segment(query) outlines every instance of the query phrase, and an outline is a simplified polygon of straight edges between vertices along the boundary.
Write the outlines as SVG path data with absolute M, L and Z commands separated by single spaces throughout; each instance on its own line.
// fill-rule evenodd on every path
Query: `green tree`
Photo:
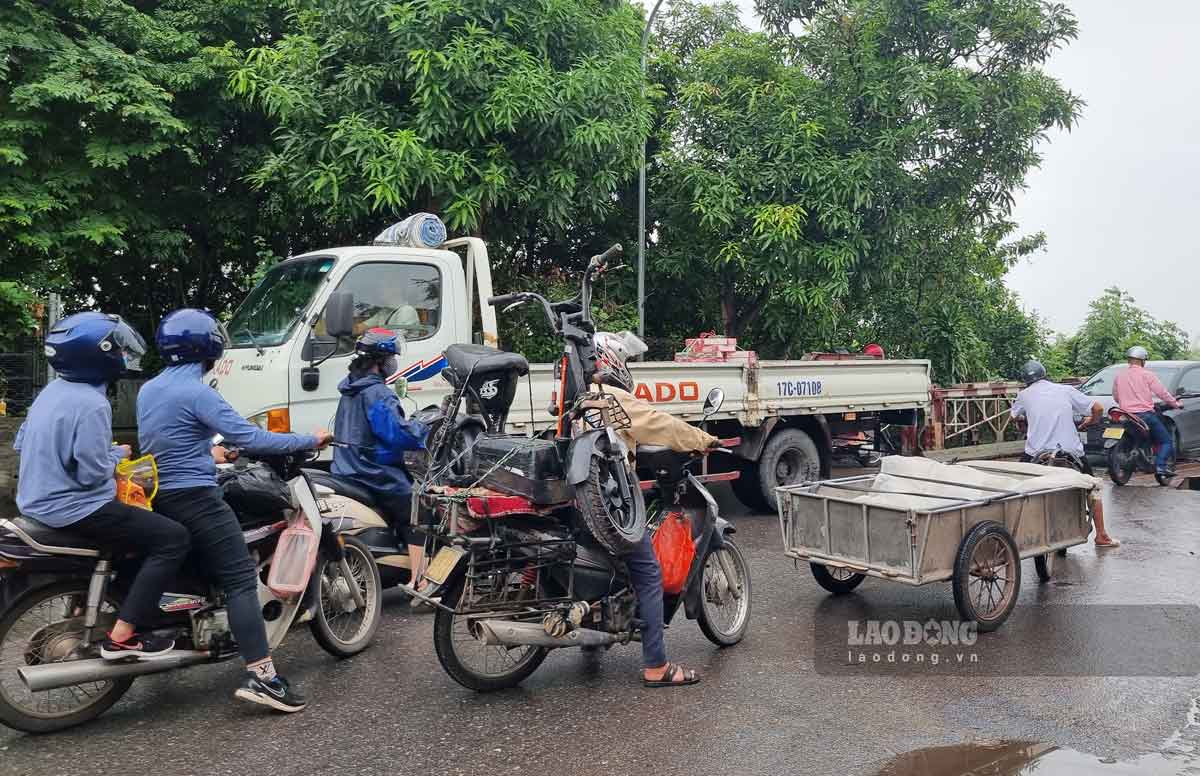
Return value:
M 242 296 L 250 274 L 266 254 L 284 255 L 311 236 L 328 233 L 328 225 L 295 207 L 281 190 L 255 190 L 243 178 L 259 164 L 271 135 L 269 121 L 226 93 L 227 70 L 240 48 L 281 33 L 285 19 L 276 5 L 256 0 L 15 0 L 0 7 L 0 274 L 63 293 L 68 309 L 93 306 L 121 312 L 149 331 L 166 309 L 186 304 L 224 308 Z
M 233 90 L 262 106 L 278 123 L 275 148 L 252 176 L 260 186 L 280 181 L 312 205 L 346 222 L 422 209 L 441 214 L 452 231 L 487 235 L 498 258 L 527 266 L 547 232 L 602 221 L 613 208 L 613 193 L 634 171 L 648 113 L 640 94 L 639 11 L 629 3 L 606 0 L 413 0 L 404 3 L 381 0 L 291 0 L 295 28 L 289 35 L 251 51 L 229 80 Z
M 1090 374 L 1110 364 L 1123 361 L 1127 350 L 1135 344 L 1147 348 L 1152 359 L 1174 359 L 1186 357 L 1189 340 L 1186 333 L 1176 323 L 1159 321 L 1139 306 L 1131 295 L 1116 286 L 1105 290 L 1104 294 L 1091 302 L 1088 314 L 1077 335 L 1077 347 L 1074 364 L 1077 373 L 1083 375 Z
M 1038 247 L 1039 237 L 1017 239 L 1009 217 L 1013 191 L 1039 159 L 1035 145 L 1051 127 L 1071 127 L 1081 102 L 1040 69 L 1051 51 L 1076 36 L 1075 20 L 1064 7 L 1034 0 L 911 3 L 907 0 L 816 0 L 759 3 L 773 34 L 749 33 L 725 15 L 687 16 L 688 35 L 680 34 L 680 15 L 668 16 L 659 35 L 669 45 L 659 71 L 664 93 L 679 95 L 666 109 L 652 188 L 661 243 L 654 248 L 655 267 L 672 284 L 683 283 L 696 293 L 697 318 L 717 319 L 726 333 L 747 338 L 769 355 L 796 355 L 807 349 L 847 344 L 867 331 L 906 356 L 940 348 L 938 380 L 971 379 L 1010 370 L 1019 357 L 1008 351 L 992 364 L 988 316 L 1017 324 L 1023 358 L 1038 349 L 1036 322 L 1012 317 L 1020 309 L 997 286 L 1016 256 Z M 679 46 L 680 39 L 714 41 L 688 50 Z M 703 34 L 695 32 L 695 18 L 710 22 Z M 989 302 L 997 306 L 985 315 L 978 307 Z

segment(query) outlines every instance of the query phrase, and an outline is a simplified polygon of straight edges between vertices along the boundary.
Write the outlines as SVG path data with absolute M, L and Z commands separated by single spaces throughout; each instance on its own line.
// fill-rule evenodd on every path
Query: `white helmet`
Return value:
M 1135 359 L 1145 361 L 1149 359 L 1149 353 L 1143 346 L 1132 346 L 1126 353 L 1126 357 L 1129 359 Z
M 594 336 L 594 343 L 596 351 L 596 375 L 600 382 L 632 392 L 634 388 L 633 378 L 626 365 L 629 358 L 639 356 L 647 352 L 648 346 L 632 332 L 624 331 L 617 334 L 606 332 L 597 332 Z

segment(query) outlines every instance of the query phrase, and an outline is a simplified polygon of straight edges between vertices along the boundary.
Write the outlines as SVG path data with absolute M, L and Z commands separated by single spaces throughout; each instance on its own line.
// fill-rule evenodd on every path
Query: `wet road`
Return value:
M 901 676 L 824 675 L 814 667 L 814 615 L 830 601 L 805 568 L 797 570 L 781 555 L 778 525 L 774 516 L 743 514 L 726 492 L 720 494 L 753 570 L 754 608 L 748 639 L 734 649 L 716 650 L 691 621 L 680 619 L 666 634 L 672 658 L 702 672 L 705 682 L 687 690 L 645 690 L 637 682 L 638 647 L 617 647 L 596 659 L 570 650 L 556 653 L 518 690 L 484 696 L 465 691 L 443 673 L 432 650 L 430 616 L 411 615 L 398 597 L 385 604 L 385 620 L 373 649 L 356 659 L 338 663 L 320 650 L 305 630 L 296 630 L 277 656 L 289 677 L 301 684 L 313 702 L 307 712 L 291 717 L 266 717 L 231 700 L 240 667 L 233 663 L 140 679 L 124 700 L 93 724 L 41 739 L 0 729 L 0 774 L 114 773 L 115 758 L 134 763 L 131 772 L 161 774 L 323 773 L 356 775 L 565 773 L 576 774 L 875 774 L 897 755 L 928 747 L 1007 741 L 1063 746 L 1082 753 L 1085 772 L 1164 773 L 1200 764 L 1192 744 L 1200 742 L 1200 730 L 1187 726 L 1193 698 L 1200 697 L 1200 678 L 1111 677 L 947 676 L 933 672 Z M 1022 604 L 1193 604 L 1200 561 L 1200 492 L 1130 487 L 1105 494 L 1110 530 L 1124 546 L 1102 553 L 1083 545 L 1058 564 L 1058 581 L 1038 587 L 1031 560 L 1024 564 Z M 868 579 L 853 596 L 865 607 L 903 606 L 917 617 L 953 617 L 950 587 L 937 585 L 916 590 Z M 1007 649 L 1002 673 L 1021 674 L 1020 650 Z M 888 773 L 936 773 L 930 766 L 907 771 L 901 764 Z M 1039 639 L 1029 635 L 1022 646 L 1036 652 Z M 1137 639 L 1121 634 L 1130 650 L 1139 650 Z

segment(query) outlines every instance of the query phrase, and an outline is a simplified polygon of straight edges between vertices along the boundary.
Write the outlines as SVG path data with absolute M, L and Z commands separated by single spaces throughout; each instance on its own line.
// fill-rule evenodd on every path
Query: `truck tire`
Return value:
M 771 510 L 777 510 L 776 487 L 798 484 L 821 479 L 821 460 L 817 446 L 807 432 L 794 428 L 786 428 L 776 432 L 766 443 L 758 464 L 760 488 L 764 501 Z
M 771 507 L 764 499 L 762 486 L 760 480 L 760 468 L 756 462 L 746 462 L 741 468 L 739 477 L 731 482 L 731 489 L 741 504 L 753 512 L 765 512 L 770 511 Z

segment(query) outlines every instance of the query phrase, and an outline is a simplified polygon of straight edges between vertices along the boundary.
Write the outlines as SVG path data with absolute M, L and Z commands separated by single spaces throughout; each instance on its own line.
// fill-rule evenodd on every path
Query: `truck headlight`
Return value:
M 266 411 L 249 417 L 248 420 L 264 430 L 276 433 L 287 433 L 291 431 L 290 422 L 290 415 L 287 407 L 270 409 Z

